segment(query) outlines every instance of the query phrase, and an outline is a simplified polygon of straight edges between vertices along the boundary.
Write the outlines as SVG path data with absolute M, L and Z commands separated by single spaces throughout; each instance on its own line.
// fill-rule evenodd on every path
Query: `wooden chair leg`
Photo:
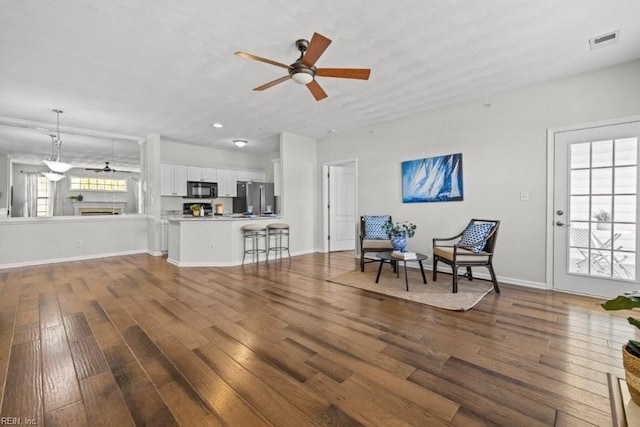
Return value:
M 473 279 L 471 267 L 466 267 L 467 273 L 467 277 L 469 281 L 472 281 Z
M 361 272 L 364 272 L 364 250 L 361 250 L 360 263 Z
M 458 276 L 457 267 L 453 266 L 453 274 L 452 278 L 453 284 L 453 293 L 457 293 L 458 289 Z
M 500 291 L 495 273 L 492 265 L 490 264 L 489 263 L 488 267 L 491 277 L 493 283 L 494 289 L 496 293 L 500 293 Z
M 432 269 L 432 280 L 435 281 L 437 280 L 437 265 L 438 261 L 437 257 L 434 257 Z

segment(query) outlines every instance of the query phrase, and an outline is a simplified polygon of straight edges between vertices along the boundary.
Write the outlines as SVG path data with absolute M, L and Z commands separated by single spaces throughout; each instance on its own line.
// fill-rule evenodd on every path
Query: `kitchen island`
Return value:
M 281 216 L 265 216 L 243 217 L 232 216 L 196 217 L 186 217 L 168 218 L 168 262 L 180 267 L 216 267 L 241 265 L 243 256 L 243 241 L 241 227 L 250 224 L 269 224 L 283 221 Z M 250 255 L 244 264 L 251 263 Z M 260 262 L 264 259 L 265 255 L 261 254 Z

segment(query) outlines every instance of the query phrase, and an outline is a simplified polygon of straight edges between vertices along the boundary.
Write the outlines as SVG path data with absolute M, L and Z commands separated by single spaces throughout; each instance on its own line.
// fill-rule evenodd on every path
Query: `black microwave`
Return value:
M 217 198 L 217 183 L 194 181 L 187 181 L 187 198 Z

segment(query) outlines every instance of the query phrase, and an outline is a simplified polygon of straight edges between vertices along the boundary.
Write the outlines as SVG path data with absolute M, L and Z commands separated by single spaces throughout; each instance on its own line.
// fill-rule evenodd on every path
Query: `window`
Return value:
M 45 216 L 49 216 L 49 210 L 50 188 L 49 182 L 47 178 L 43 176 L 38 176 L 37 187 L 37 192 L 36 196 L 37 200 L 37 205 L 36 216 L 40 217 Z
M 107 192 L 127 192 L 127 184 L 126 180 L 122 179 L 96 178 L 80 177 L 70 177 L 70 190 L 106 191 Z
M 626 280 L 635 280 L 636 262 L 636 239 L 638 151 L 638 141 L 636 137 L 610 140 L 574 143 L 570 147 L 570 217 L 571 221 L 570 240 L 570 259 L 569 272 L 579 274 Z

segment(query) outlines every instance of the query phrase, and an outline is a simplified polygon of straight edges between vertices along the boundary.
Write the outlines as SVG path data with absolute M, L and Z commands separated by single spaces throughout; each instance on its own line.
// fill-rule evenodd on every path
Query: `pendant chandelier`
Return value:
M 51 170 L 47 172 L 41 172 L 49 181 L 53 181 L 55 182 L 65 178 L 64 174 L 56 172 Z M 50 163 L 55 163 L 56 155 L 56 142 L 55 135 L 49 135 L 52 140 L 52 154 L 51 158 L 47 160 L 42 161 L 47 164 Z
M 50 135 L 52 138 L 52 158 L 42 161 L 50 168 L 51 172 L 48 174 L 55 173 L 59 175 L 67 171 L 73 167 L 73 165 L 68 163 L 62 162 L 60 158 L 60 154 L 62 142 L 60 137 L 59 122 L 59 115 L 64 111 L 57 109 L 51 110 L 57 114 L 57 139 L 55 135 Z M 62 175 L 56 179 L 49 179 L 55 181 L 62 179 L 65 176 Z M 47 173 L 43 174 L 48 178 Z

